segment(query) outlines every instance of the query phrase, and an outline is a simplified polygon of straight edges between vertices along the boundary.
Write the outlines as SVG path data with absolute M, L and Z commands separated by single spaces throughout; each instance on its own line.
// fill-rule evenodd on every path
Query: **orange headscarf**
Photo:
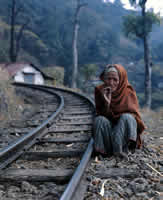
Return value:
M 101 110 L 101 106 L 104 105 L 105 101 L 101 92 L 105 86 L 103 84 L 95 88 L 95 94 L 96 110 L 97 114 L 103 115 L 104 116 L 114 121 L 118 120 L 121 114 L 126 113 L 131 113 L 135 118 L 137 122 L 137 133 L 138 135 L 137 140 L 137 144 L 139 148 L 142 144 L 141 140 L 140 135 L 143 131 L 145 129 L 145 125 L 141 119 L 139 111 L 139 106 L 138 101 L 135 90 L 133 88 L 129 83 L 128 80 L 127 73 L 123 66 L 122 66 L 118 64 L 114 64 L 114 66 L 117 70 L 119 75 L 119 83 L 118 87 L 116 91 L 112 93 L 112 97 L 110 107 L 108 113 L 106 108 L 105 110 Z M 100 75 L 100 79 L 103 80 L 104 72 Z

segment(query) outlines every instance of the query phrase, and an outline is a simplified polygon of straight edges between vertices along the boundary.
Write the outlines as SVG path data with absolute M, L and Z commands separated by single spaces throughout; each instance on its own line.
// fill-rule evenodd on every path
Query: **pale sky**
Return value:
M 163 0 L 147 0 L 146 6 L 147 4 L 147 9 L 152 8 L 153 8 L 155 13 L 161 12 L 160 13 L 162 17 L 163 15 Z M 130 9 L 131 8 L 129 2 L 129 0 L 121 0 L 122 3 L 126 5 L 124 7 L 128 9 Z M 109 0 L 112 2 L 114 2 L 114 0 Z

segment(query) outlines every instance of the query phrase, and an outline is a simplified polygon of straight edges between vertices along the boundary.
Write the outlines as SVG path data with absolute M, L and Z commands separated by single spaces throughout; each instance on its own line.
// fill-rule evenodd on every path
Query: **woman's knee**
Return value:
M 121 115 L 120 119 L 122 120 L 131 122 L 131 121 L 135 123 L 136 123 L 136 119 L 135 118 L 132 114 L 128 113 L 125 113 Z
M 106 121 L 108 121 L 106 117 L 102 116 L 99 116 L 95 117 L 95 123 L 101 122 L 99 123 Z
M 104 125 L 109 125 L 110 126 L 111 125 L 110 122 L 106 117 L 102 116 L 97 116 L 94 121 L 95 127 L 97 125 L 101 125 L 99 126 Z

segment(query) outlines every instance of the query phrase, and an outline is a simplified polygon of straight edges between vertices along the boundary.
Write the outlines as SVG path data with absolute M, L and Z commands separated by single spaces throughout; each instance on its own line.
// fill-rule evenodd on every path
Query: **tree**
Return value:
M 139 0 L 138 4 L 141 8 L 141 16 L 134 16 L 130 15 L 124 18 L 124 24 L 123 22 L 124 28 L 124 30 L 127 36 L 131 36 L 135 35 L 135 36 L 140 38 L 143 40 L 144 50 L 144 54 L 145 74 L 145 107 L 150 108 L 151 108 L 151 82 L 152 70 L 151 66 L 152 66 L 150 58 L 150 53 L 148 41 L 149 34 L 152 30 L 152 25 L 156 23 L 159 23 L 160 20 L 159 20 L 158 16 L 153 13 L 149 12 L 146 11 L 146 4 L 147 0 Z M 136 0 L 130 0 L 131 5 L 137 5 Z
M 98 66 L 95 64 L 85 64 L 80 70 L 80 72 L 79 81 L 83 82 L 81 84 L 81 88 L 82 88 L 84 92 L 89 93 L 90 86 L 89 86 L 91 82 L 96 75 L 97 69 L 98 71 Z
M 78 38 L 79 22 L 79 16 L 81 8 L 87 5 L 86 3 L 81 3 L 81 0 L 77 0 L 77 4 L 75 12 L 74 22 L 73 35 L 73 45 L 72 43 L 73 49 L 73 64 L 72 79 L 71 87 L 74 88 L 78 87 L 77 86 L 77 82 L 78 66 L 78 50 L 77 46 Z
M 116 6 L 122 8 L 124 4 L 120 1 L 122 0 L 115 0 L 114 3 Z
M 20 26 L 16 27 L 16 21 L 18 17 L 24 10 L 23 6 L 22 4 L 18 4 L 16 0 L 12 0 L 11 2 L 10 13 L 10 45 L 9 54 L 11 62 L 16 62 L 17 60 L 18 55 L 20 48 L 20 42 L 22 38 L 23 32 L 25 28 L 28 24 L 29 22 L 29 18 L 26 18 L 26 21 L 21 24 Z

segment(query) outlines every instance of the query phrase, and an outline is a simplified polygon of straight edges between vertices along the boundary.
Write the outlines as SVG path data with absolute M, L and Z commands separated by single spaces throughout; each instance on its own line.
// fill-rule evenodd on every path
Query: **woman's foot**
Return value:
M 102 156 L 104 158 L 108 157 L 108 154 L 106 153 L 104 153 L 97 151 L 94 150 L 92 154 L 93 157 L 100 156 Z
M 134 153 L 136 148 L 136 142 L 131 140 L 128 142 L 128 148 L 131 153 Z

